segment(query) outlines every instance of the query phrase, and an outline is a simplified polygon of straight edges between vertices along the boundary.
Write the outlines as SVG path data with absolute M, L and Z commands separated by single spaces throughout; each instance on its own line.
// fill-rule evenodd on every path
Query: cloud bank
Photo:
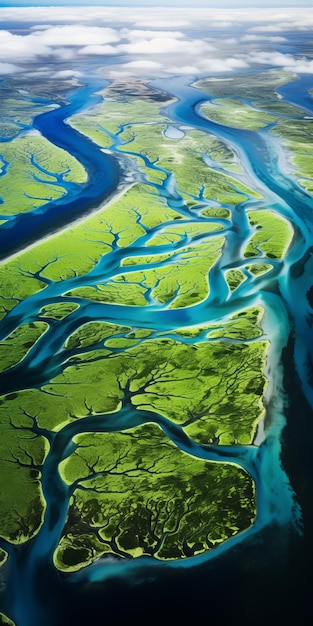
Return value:
M 0 44 L 1 53 L 0 74 L 8 75 L 33 69 L 38 73 L 52 72 L 59 78 L 78 75 L 91 63 L 95 71 L 102 66 L 108 77 L 123 76 L 167 76 L 171 74 L 187 74 L 199 76 L 209 73 L 231 72 L 238 69 L 253 68 L 261 65 L 279 67 L 297 72 L 313 73 L 313 60 L 304 48 L 300 54 L 290 54 L 288 43 L 292 33 L 301 31 L 308 44 L 313 25 L 313 12 L 285 9 L 184 9 L 128 8 L 127 11 L 112 7 L 69 7 L 56 10 L 52 7 L 0 8 Z

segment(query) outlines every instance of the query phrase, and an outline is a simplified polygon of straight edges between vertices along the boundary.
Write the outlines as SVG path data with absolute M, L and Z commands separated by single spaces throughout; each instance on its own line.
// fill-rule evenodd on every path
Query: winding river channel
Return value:
M 12 545 L 0 539 L 0 545 L 9 555 L 3 569 L 6 575 L 2 598 L 4 611 L 19 626 L 63 626 L 70 624 L 97 624 L 99 614 L 126 618 L 136 607 L 141 618 L 149 612 L 161 618 L 163 613 L 201 617 L 207 614 L 218 616 L 224 596 L 236 612 L 247 616 L 266 597 L 277 601 L 278 613 L 283 605 L 292 609 L 302 599 L 305 612 L 311 610 L 306 596 L 307 574 L 311 552 L 312 496 L 313 474 L 310 459 L 313 430 L 313 299 L 309 296 L 313 283 L 313 198 L 297 182 L 296 177 L 281 168 L 279 139 L 266 127 L 259 132 L 228 127 L 208 120 L 200 113 L 200 103 L 213 99 L 182 78 L 153 80 L 153 87 L 169 94 L 176 99 L 163 111 L 175 129 L 191 127 L 214 135 L 228 145 L 237 156 L 244 170 L 243 181 L 264 196 L 262 200 L 247 198 L 233 210 L 231 226 L 226 229 L 223 253 L 210 272 L 210 292 L 204 300 L 188 308 L 173 308 L 152 298 L 142 307 L 79 300 L 78 308 L 62 321 L 49 322 L 49 328 L 23 360 L 0 375 L 1 394 L 12 394 L 27 389 L 40 389 L 63 371 L 75 350 L 64 350 L 64 340 L 87 322 L 99 320 L 166 333 L 183 327 L 228 321 L 233 314 L 248 306 L 263 306 L 265 313 L 262 323 L 263 337 L 271 342 L 265 373 L 269 381 L 266 393 L 266 414 L 251 445 L 207 445 L 194 442 L 182 428 L 157 412 L 139 411 L 125 404 L 114 418 L 109 414 L 88 415 L 65 426 L 58 432 L 46 430 L 33 421 L 32 433 L 47 438 L 49 449 L 42 471 L 42 489 L 46 507 L 44 521 L 37 535 L 24 545 Z M 62 576 L 54 567 L 53 556 L 66 521 L 71 488 L 62 479 L 56 467 L 76 449 L 72 438 L 81 433 L 119 432 L 147 423 L 157 423 L 169 439 L 182 450 L 200 459 L 233 463 L 247 471 L 256 484 L 257 513 L 254 525 L 222 544 L 211 552 L 166 562 L 148 557 L 136 559 L 100 559 L 77 572 Z M 6 222 L 0 229 L 1 258 L 5 259 L 93 211 L 126 187 L 127 159 L 135 158 L 129 145 L 129 151 L 119 152 L 120 139 L 117 133 L 109 153 L 66 123 L 68 118 L 97 104 L 101 99 L 97 92 L 106 85 L 97 79 L 70 93 L 66 104 L 34 118 L 33 127 L 51 142 L 73 155 L 86 169 L 88 180 L 85 184 L 64 183 L 67 193 L 62 198 Z M 242 246 L 252 232 L 245 210 L 257 207 L 269 209 L 288 220 L 294 231 L 294 236 L 285 258 L 271 261 L 272 270 L 261 276 L 249 276 L 231 295 L 224 279 L 225 270 L 246 266 Z M 46 277 L 44 289 L 19 302 L 0 322 L 0 340 L 4 339 L 20 325 L 37 321 L 43 306 L 64 302 L 64 294 L 80 287 L 89 287 L 116 276 L 126 251 L 112 244 L 112 250 L 101 258 L 88 273 L 56 282 Z M 127 257 L 137 257 L 149 246 L 149 254 L 179 253 L 184 243 L 184 236 L 177 242 L 154 246 L 151 239 L 163 229 L 157 225 L 143 234 L 127 247 Z M 305 115 L 313 113 L 313 100 L 308 94 L 313 81 L 303 75 L 297 81 L 279 88 L 281 98 L 296 105 Z M 191 215 L 169 172 L 165 172 L 164 181 L 151 183 L 167 204 L 181 214 L 181 223 Z M 67 302 L 77 303 L 77 296 L 67 296 Z M 189 608 L 185 606 L 184 594 L 189 594 Z M 156 172 L 159 166 L 145 161 Z M 282 598 L 285 588 L 291 599 Z M 202 195 L 193 199 L 201 205 Z M 124 274 L 134 269 L 125 265 Z M 246 569 L 245 561 L 255 564 Z

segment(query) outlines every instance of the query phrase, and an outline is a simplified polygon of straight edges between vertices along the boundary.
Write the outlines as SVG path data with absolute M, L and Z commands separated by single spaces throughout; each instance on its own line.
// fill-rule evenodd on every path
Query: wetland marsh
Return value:
M 70 614 L 80 623 L 71 603 L 80 591 L 85 599 L 94 584 L 108 592 L 113 580 L 134 603 L 154 586 L 163 592 L 166 579 L 173 583 L 173 597 L 177 603 L 179 585 L 186 589 L 193 571 L 198 583 L 205 574 L 221 595 L 223 567 L 242 574 L 245 584 L 254 568 L 252 554 L 266 546 L 277 549 L 268 567 L 280 572 L 290 555 L 283 536 L 304 547 L 312 514 L 309 501 L 310 466 L 292 442 L 295 402 L 304 421 L 311 414 L 313 345 L 312 308 L 312 123 L 303 107 L 304 97 L 313 111 L 308 77 L 277 69 L 233 73 L 232 79 L 171 77 L 122 83 L 86 76 L 58 102 L 46 97 L 38 114 L 37 94 L 28 94 L 24 107 L 9 98 L 1 150 L 1 222 L 0 375 L 1 471 L 5 483 L 0 495 L 2 581 L 3 622 L 21 626 L 64 625 Z M 292 83 L 296 83 L 300 100 L 288 98 Z M 125 612 L 110 600 L 108 606 L 122 616 Z M 242 569 L 237 556 L 242 553 L 249 560 Z M 259 581 L 268 566 L 261 561 Z

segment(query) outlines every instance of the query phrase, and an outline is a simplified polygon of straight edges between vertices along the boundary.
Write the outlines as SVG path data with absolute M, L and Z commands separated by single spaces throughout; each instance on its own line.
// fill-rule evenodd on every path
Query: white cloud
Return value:
M 110 77 L 115 78 L 133 75 L 145 75 L 147 71 L 151 72 L 155 75 L 159 76 L 171 74 L 176 75 L 200 76 L 207 72 L 209 73 L 230 72 L 236 69 L 243 69 L 249 66 L 245 60 L 233 57 L 229 57 L 225 59 L 217 58 L 202 58 L 193 64 L 165 64 L 144 59 L 130 62 L 120 65 L 118 70 L 115 69 L 110 72 Z
M 143 39 L 132 42 L 128 44 L 120 44 L 118 47 L 118 51 L 123 53 L 136 55 L 141 54 L 149 55 L 154 54 L 180 54 L 194 57 L 204 55 L 216 49 L 202 40 L 178 40 L 169 36 L 165 37 L 155 37 L 151 39 Z
M 80 72 L 69 69 L 70 70 L 61 70 L 54 73 L 53 76 L 55 78 L 63 78 L 67 79 L 72 78 L 79 78 L 82 76 Z
M 313 60 L 310 61 L 306 60 L 298 60 L 294 63 L 289 64 L 291 65 L 287 65 L 283 68 L 288 71 L 292 71 L 298 73 L 306 73 L 313 74 Z
M 0 30 L 0 47 L 3 58 L 8 59 L 11 63 L 17 61 L 24 64 L 33 61 L 46 57 L 53 57 L 65 61 L 69 61 L 75 58 L 78 46 L 80 54 L 90 55 L 94 54 L 107 55 L 115 54 L 115 49 L 111 44 L 120 41 L 119 36 L 115 29 L 90 26 L 83 26 L 73 25 L 69 26 L 48 27 L 44 30 L 40 29 L 25 35 L 14 34 L 7 30 Z
M 96 56 L 101 56 L 116 55 L 117 51 L 115 47 L 111 45 L 90 45 L 82 48 L 78 50 L 79 55 Z
M 139 76 L 145 77 L 148 75 L 149 77 L 154 76 L 160 76 L 164 75 L 164 69 L 162 64 L 151 60 L 141 59 L 143 60 L 132 61 L 119 66 L 117 69 L 111 69 L 106 75 L 113 79 L 119 79 L 128 77 Z
M 120 69 L 118 70 L 110 70 L 108 73 L 108 77 L 112 79 L 119 79 L 126 78 L 132 76 L 134 72 L 130 70 L 124 70 Z
M 150 30 L 134 29 L 125 28 L 120 31 L 120 35 L 132 41 L 137 40 L 150 40 L 159 37 L 163 38 L 170 37 L 175 39 L 179 39 L 184 38 L 184 34 L 179 31 Z
M 0 31 L 0 47 L 2 55 L 6 59 L 23 61 L 31 60 L 39 56 L 46 56 L 51 54 L 51 49 L 39 40 L 35 46 L 32 39 L 32 35 L 26 36 L 15 35 L 8 31 Z
M 150 20 L 145 16 L 143 16 L 143 19 L 135 22 L 134 25 L 135 27 L 152 28 L 167 28 L 165 29 L 175 28 L 188 27 L 190 21 L 181 19 L 171 19 L 169 24 L 168 19 L 164 19 L 156 18 Z
M 98 7 L 88 7 L 88 11 L 85 7 L 55 7 L 34 6 L 30 7 L 1 7 L 1 11 L 0 20 L 4 22 L 12 22 L 17 21 L 25 23 L 23 24 L 31 23 L 31 24 L 43 22 L 44 24 L 51 23 L 59 23 L 78 22 L 80 23 L 89 22 L 97 19 L 105 17 L 104 11 Z M 113 10 L 112 15 L 112 21 L 116 11 Z M 108 12 L 107 18 L 109 18 L 109 14 Z
M 263 24 L 261 28 L 267 25 L 279 24 L 284 23 L 284 29 L 287 24 L 289 28 L 293 26 L 304 29 L 313 24 L 313 11 L 301 10 L 296 7 L 283 9 L 259 7 L 233 8 L 218 7 L 214 8 L 179 8 L 162 7 L 162 14 L 159 8 L 143 6 L 139 8 L 129 7 L 124 7 L 124 10 L 119 7 L 91 6 L 86 7 L 78 6 L 38 7 L 1 7 L 0 21 L 8 23 L 17 20 L 25 24 L 44 23 L 42 25 L 67 23 L 90 24 L 130 24 L 134 27 L 165 29 L 180 28 L 196 25 L 213 25 L 225 28 L 234 24 Z
M 240 41 L 245 42 L 255 42 L 264 41 L 272 43 L 277 43 L 289 41 L 284 37 L 278 36 L 274 36 L 260 35 L 248 34 L 248 35 L 241 36 Z
M 313 12 L 309 14 L 306 10 L 302 12 L 303 17 L 299 17 L 299 12 L 290 19 L 284 20 L 277 20 L 276 24 L 274 19 L 274 23 L 269 20 L 269 23 L 265 23 L 251 26 L 250 31 L 251 32 L 274 33 L 288 31 L 311 31 L 313 24 Z
M 199 67 L 190 65 L 185 65 L 180 66 L 173 66 L 169 68 L 165 68 L 165 72 L 172 74 L 177 74 L 193 76 L 197 76 L 199 73 Z
M 142 60 L 132 61 L 124 65 L 123 67 L 127 69 L 127 68 L 132 69 L 154 69 L 152 70 L 158 69 L 162 69 L 162 64 L 157 62 L 143 59 Z
M 109 28 L 91 26 L 75 25 L 68 25 L 64 26 L 59 26 L 48 28 L 44 32 L 40 31 L 36 32 L 29 36 L 35 44 L 36 39 L 40 45 L 43 43 L 49 46 L 77 46 L 100 45 L 119 41 L 119 37 L 115 29 Z
M 229 57 L 224 59 L 218 58 L 210 58 L 201 60 L 198 65 L 199 67 L 200 73 L 208 72 L 210 73 L 223 72 L 227 72 L 232 71 L 236 69 L 243 69 L 249 67 L 248 63 L 244 59 L 240 59 L 235 57 Z
M 21 71 L 21 68 L 13 64 L 9 63 L 5 63 L 0 62 L 0 75 L 7 75 L 14 74 Z
M 1 8 L 0 21 L 12 22 L 16 19 L 24 24 L 23 31 L 0 30 L 0 49 L 6 63 L 1 64 L 2 71 L 8 73 L 20 71 L 20 65 L 27 72 L 32 61 L 36 62 L 36 71 L 46 72 L 49 64 L 51 72 L 58 69 L 50 61 L 67 61 L 67 73 L 72 71 L 73 63 L 83 58 L 99 57 L 99 65 L 103 56 L 106 75 L 115 76 L 137 75 L 141 72 L 162 75 L 173 73 L 196 75 L 207 73 L 228 72 L 249 67 L 253 64 L 273 65 L 298 71 L 311 72 L 313 60 L 299 58 L 273 51 L 266 53 L 267 43 L 275 50 L 275 45 L 287 41 L 278 33 L 296 28 L 304 31 L 313 27 L 313 12 L 301 12 L 296 9 L 253 9 L 165 8 L 160 9 L 144 7 L 139 8 L 95 7 L 51 7 Z M 257 46 L 247 46 L 260 41 L 264 51 L 256 52 Z M 114 65 L 109 60 L 115 54 Z
M 260 52 L 253 55 L 249 55 L 249 60 L 253 63 L 272 66 L 281 67 L 286 70 L 291 71 L 297 73 L 313 73 L 313 60 L 306 59 L 305 57 L 296 58 L 289 54 L 284 54 L 276 52 Z
M 77 51 L 74 51 L 74 49 L 69 47 L 64 47 L 66 48 L 60 47 L 54 47 L 56 48 L 51 48 L 51 53 L 57 60 L 66 61 L 70 61 L 76 58 Z
M 231 27 L 232 25 L 232 21 L 216 21 L 210 23 L 210 27 L 214 29 L 226 29 Z
M 274 33 L 279 32 L 285 29 L 283 24 L 267 24 L 269 25 L 255 26 L 250 28 L 250 32 L 255 32 Z M 290 29 L 290 23 L 289 25 L 288 23 L 289 27 Z

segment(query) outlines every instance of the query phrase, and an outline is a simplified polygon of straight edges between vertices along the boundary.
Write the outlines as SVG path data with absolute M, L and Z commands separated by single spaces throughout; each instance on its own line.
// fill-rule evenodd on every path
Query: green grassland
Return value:
M 42 437 L 35 436 L 29 429 L 32 421 L 26 414 L 25 409 L 19 406 L 16 417 L 14 412 L 10 413 L 10 402 L 2 397 L 0 401 L 0 446 L 2 487 L 0 494 L 1 528 L 1 536 L 15 544 L 24 543 L 37 533 L 41 525 L 45 506 L 42 495 L 40 478 L 41 474 L 41 467 L 48 449 L 47 441 Z
M 204 209 L 201 211 L 201 215 L 204 217 L 218 218 L 222 218 L 226 219 L 230 217 L 230 210 L 223 207 L 215 206 L 217 207 L 212 207 Z
M 253 265 L 246 265 L 246 269 L 252 274 L 256 276 L 258 276 L 266 273 L 270 271 L 274 268 L 273 267 L 270 263 L 256 263 Z
M 291 120 L 280 120 L 272 131 L 273 133 L 281 138 L 285 147 L 286 147 L 289 158 L 295 169 L 295 173 L 298 178 L 299 184 L 305 188 L 309 193 L 313 193 L 313 120 L 306 119 L 298 120 Z
M 146 125 L 141 125 L 132 130 L 134 137 L 129 145 L 121 146 L 120 151 L 133 151 L 147 156 L 151 162 L 157 161 L 157 166 L 174 173 L 178 192 L 187 200 L 191 196 L 202 197 L 221 203 L 232 205 L 242 201 L 248 197 L 261 198 L 260 194 L 245 185 L 236 179 L 229 173 L 224 173 L 216 170 L 205 163 L 204 157 L 209 156 L 213 163 L 222 161 L 222 166 L 228 171 L 228 162 L 231 166 L 235 162 L 225 145 L 208 135 L 199 131 L 189 131 L 180 141 L 168 139 L 162 134 L 162 127 L 152 127 L 154 137 L 151 139 L 151 129 Z
M 233 291 L 243 283 L 246 279 L 246 275 L 241 271 L 243 270 L 237 269 L 226 270 L 225 274 L 227 282 L 231 291 Z
M 273 115 L 257 110 L 235 98 L 217 98 L 211 103 L 205 103 L 199 108 L 202 115 L 211 120 L 220 124 L 237 128 L 249 130 L 258 130 L 269 124 L 274 122 L 276 119 Z
M 66 79 L 64 76 L 61 81 L 58 77 L 46 76 L 44 80 L 41 74 L 34 71 L 31 77 L 28 71 L 17 75 L 10 75 L 2 76 L 1 85 L 0 135 L 6 141 L 12 139 L 22 132 L 26 131 L 31 128 L 33 118 L 38 115 L 46 112 L 66 102 L 68 92 L 79 85 L 77 80 L 70 78 Z
M 261 307 L 252 307 L 241 311 L 231 316 L 229 320 L 219 324 L 206 324 L 196 325 L 189 327 L 183 327 L 176 331 L 176 335 L 188 338 L 200 338 L 204 336 L 209 340 L 222 339 L 220 338 L 248 341 L 256 339 L 262 336 L 262 328 L 261 323 L 264 311 Z
M 39 389 L 26 389 L 3 397 L 0 414 L 5 420 L 5 409 L 9 410 L 17 424 L 24 425 L 25 414 L 35 418 L 40 427 L 57 430 L 65 424 L 91 413 L 101 414 L 119 410 L 125 401 L 131 402 L 132 410 L 150 412 L 152 421 L 155 414 L 160 414 L 185 427 L 198 442 L 211 443 L 217 436 L 221 443 L 248 443 L 252 441 L 257 423 L 263 414 L 262 398 L 266 383 L 263 373 L 267 343 L 262 341 L 240 344 L 224 343 L 220 338 L 237 339 L 258 338 L 261 332 L 255 329 L 256 314 L 242 313 L 222 330 L 209 329 L 208 338 L 215 341 L 196 341 L 190 344 L 164 337 L 149 339 L 149 331 L 145 331 L 146 337 L 139 337 L 130 329 L 117 326 L 113 328 L 104 323 L 97 323 L 95 335 L 89 334 L 95 330 L 92 325 L 75 332 L 67 341 L 65 349 L 69 351 L 79 347 L 84 350 L 80 355 L 69 357 L 66 370 Z
M 283 258 L 293 238 L 293 229 L 286 219 L 268 210 L 259 210 L 257 211 L 249 211 L 248 214 L 250 225 L 255 227 L 256 231 L 252 236 L 244 252 L 245 257 L 251 257 L 258 256 L 263 253 L 266 257 L 279 259 Z M 258 268 L 255 273 L 258 273 Z M 262 267 L 260 273 L 262 273 Z
M 260 307 L 254 307 L 252 308 L 243 310 L 232 316 L 229 322 L 224 322 L 222 326 L 216 324 L 216 330 L 214 330 L 214 326 L 211 326 L 212 330 L 208 333 L 208 338 L 219 338 L 238 339 L 244 341 L 259 338 L 262 334 L 261 322 L 263 315 L 263 309 Z
M 58 568 L 64 571 L 77 569 L 102 555 L 132 556 L 153 555 L 160 559 L 180 558 L 203 552 L 250 526 L 255 514 L 253 483 L 247 474 L 235 466 L 210 463 L 188 456 L 172 445 L 159 428 L 153 425 L 147 425 L 117 434 L 82 435 L 75 438 L 77 449 L 75 453 L 61 464 L 60 471 L 67 483 L 76 486 L 70 505 L 68 521 L 60 544 L 55 554 L 55 562 Z
M 235 291 L 239 286 L 247 280 L 247 274 L 240 269 L 233 269 L 229 270 L 226 270 L 225 275 L 226 280 L 231 291 Z M 260 276 L 267 273 L 273 269 L 273 265 L 269 263 L 256 263 L 252 265 L 246 265 L 244 269 L 254 276 Z M 256 237 L 254 241 L 252 237 L 253 245 L 250 240 L 249 245 L 251 256 L 255 256 L 252 251 L 255 250 L 256 254 L 259 241 Z M 269 252 L 268 256 L 274 253 Z M 276 252 L 278 248 L 275 246 Z M 271 246 L 270 250 L 274 249 Z M 280 244 L 279 249 L 282 248 Z M 255 244 L 256 248 L 253 248 Z M 288 247 L 286 244 L 286 249 Z
M 276 110 L 280 106 L 284 107 L 288 106 L 288 113 L 299 110 L 295 107 L 290 108 L 290 105 L 280 101 L 279 97 L 276 91 L 277 88 L 297 78 L 296 74 L 279 69 L 264 70 L 256 72 L 254 68 L 253 73 L 249 72 L 242 73 L 238 72 L 232 77 L 227 76 L 224 80 L 219 77 L 216 81 L 214 78 L 198 80 L 194 86 L 209 93 L 215 97 L 226 97 L 233 98 L 235 93 L 238 98 L 251 99 L 254 103 L 257 99 L 258 106 L 263 103 L 270 110 L 271 106 L 275 106 Z
M 216 122 L 237 128 L 253 130 L 259 130 L 267 124 L 274 122 L 274 127 L 269 131 L 281 139 L 286 150 L 288 158 L 293 166 L 300 185 L 311 194 L 313 190 L 312 119 L 303 119 L 302 110 L 280 98 L 277 92 L 277 88 L 291 81 L 295 81 L 295 90 L 297 76 L 290 72 L 278 70 L 268 70 L 252 73 L 238 74 L 234 77 L 221 80 L 211 80 L 203 79 L 194 85 L 200 89 L 208 92 L 215 97 L 214 104 L 206 103 L 201 106 L 201 113 Z M 246 98 L 251 101 L 252 107 L 245 103 Z
M 86 172 L 76 159 L 60 148 L 56 147 L 43 137 L 39 135 L 29 133 L 19 137 L 10 142 L 1 143 L 0 166 L 2 168 L 5 162 L 9 163 L 7 170 L 1 181 L 1 214 L 10 215 L 29 211 L 51 200 L 56 200 L 66 193 L 64 183 L 69 182 L 81 183 L 86 181 Z M 41 168 L 48 172 L 43 172 Z
M 31 98 L 23 97 L 16 98 L 14 92 L 15 90 L 6 89 L 5 83 L 3 86 L 3 95 L 1 99 L 0 128 L 1 136 L 7 140 L 11 140 L 21 132 L 21 130 L 29 128 L 35 115 L 45 112 L 51 108 L 50 104 L 39 103 L 38 101 L 35 105 Z
M 103 147 L 109 147 L 111 144 L 110 136 L 106 135 L 105 130 L 113 134 L 117 134 L 125 126 L 131 126 L 132 122 L 137 120 L 141 124 L 148 123 L 149 126 L 156 122 L 161 122 L 164 124 L 165 117 L 160 114 L 160 104 L 150 102 L 136 98 L 134 99 L 130 98 L 126 101 L 106 100 L 88 112 L 71 117 L 69 124 L 81 132 L 89 136 L 97 143 Z
M 41 322 L 33 322 L 35 323 L 24 324 L 20 326 L 15 330 L 6 338 L 0 342 L 0 372 L 12 367 L 21 361 L 28 352 L 30 348 L 34 346 L 36 342 L 43 334 L 49 325 Z
M 82 275 L 91 270 L 102 256 L 112 251 L 112 246 L 116 239 L 117 248 L 125 248 L 145 233 L 147 229 L 152 228 L 171 220 L 181 218 L 177 212 L 168 208 L 164 200 L 151 194 L 147 186 L 138 184 L 130 189 L 121 197 L 113 203 L 85 221 L 62 232 L 36 246 L 36 254 L 33 249 L 22 253 L 16 258 L 0 266 L 0 280 L 2 287 L 0 302 L 1 309 L 0 313 L 2 317 L 21 300 L 43 289 L 49 280 L 60 282 L 77 275 Z M 58 305 L 54 305 L 54 315 L 61 313 Z M 141 218 L 139 223 L 139 210 Z
M 45 391 L 56 395 L 56 404 L 61 394 L 68 405 L 72 406 L 70 414 L 81 416 L 86 410 L 85 401 L 94 413 L 104 413 L 118 410 L 127 397 L 138 411 L 150 411 L 152 420 L 154 413 L 159 413 L 186 427 L 195 439 L 208 443 L 219 435 L 221 443 L 248 443 L 252 440 L 256 425 L 264 411 L 261 401 L 266 382 L 262 373 L 267 344 L 261 341 L 249 344 L 209 343 L 203 342 L 189 345 L 170 339 L 147 339 L 138 346 L 125 348 L 120 352 L 110 354 L 110 346 L 106 340 L 104 354 L 95 359 L 92 349 L 84 359 L 72 359 L 64 372 L 44 387 Z M 48 404 L 54 402 L 48 398 Z M 94 385 L 88 384 L 91 379 Z M 242 323 L 241 335 L 244 327 Z
M 209 293 L 208 275 L 211 268 L 221 255 L 223 239 L 219 237 L 211 239 L 211 242 L 196 246 L 191 246 L 187 249 L 182 249 L 178 257 L 171 254 L 167 255 L 168 264 L 163 255 L 158 255 L 126 258 L 123 266 L 134 266 L 138 264 L 153 265 L 163 262 L 159 269 L 147 269 L 140 271 L 131 271 L 126 274 L 123 273 L 123 267 L 113 280 L 107 282 L 106 286 L 98 285 L 94 287 L 83 287 L 67 292 L 66 296 L 87 298 L 92 301 L 111 303 L 117 303 L 122 302 L 127 305 L 140 306 L 147 305 L 151 298 L 161 303 L 169 304 L 171 308 L 186 307 L 203 300 Z
M 202 193 L 203 197 L 230 204 L 236 204 L 244 199 L 245 195 L 260 198 L 261 196 L 232 177 L 231 172 L 241 170 L 239 163 L 232 151 L 222 142 L 204 132 L 188 129 L 180 140 L 172 140 L 164 134 L 167 126 L 165 117 L 159 113 L 159 105 L 134 99 L 129 102 L 112 102 L 107 100 L 100 104 L 92 111 L 82 116 L 73 116 L 70 121 L 72 126 L 90 137 L 99 145 L 109 149 L 112 143 L 109 133 L 118 133 L 120 143 L 118 151 L 137 155 L 136 159 L 141 170 L 148 178 L 149 182 L 160 182 L 166 177 L 164 170 L 174 174 L 178 190 L 187 200 L 191 195 L 198 196 Z M 213 163 L 216 162 L 231 174 L 224 174 L 208 167 L 202 157 L 209 156 Z M 147 157 L 151 163 L 157 166 L 157 170 L 146 165 L 140 155 Z M 125 119 L 130 121 L 125 126 Z
M 1 493 L 0 504 L 2 523 L 1 535 L 17 543 L 25 541 L 39 529 L 45 507 L 40 489 L 40 470 L 48 445 L 44 437 L 36 437 L 29 431 L 34 422 L 41 428 L 58 430 L 68 423 L 91 414 L 112 414 L 112 419 L 125 402 L 129 402 L 132 410 L 154 421 L 160 414 L 179 424 L 196 442 L 216 444 L 251 443 L 257 424 L 264 412 L 262 401 L 265 385 L 263 370 L 267 344 L 260 341 L 249 344 L 225 344 L 218 340 L 211 343 L 203 342 L 190 345 L 168 339 L 149 339 L 149 331 L 131 332 L 129 328 L 97 323 L 96 328 L 90 324 L 76 332 L 68 339 L 66 349 L 82 348 L 87 351 L 79 357 L 71 357 L 66 370 L 41 389 L 30 389 L 10 394 L 2 398 L 0 408 L 2 473 L 9 488 Z M 238 469 L 232 468 L 233 477 L 225 482 L 224 489 L 225 507 L 218 518 L 217 509 L 221 500 L 216 496 L 210 542 L 221 541 L 250 524 L 252 499 L 248 505 L 244 504 L 247 497 L 242 492 L 242 478 Z M 79 539 L 70 517 L 68 524 L 70 529 L 60 548 L 61 554 L 56 561 L 60 569 L 77 557 L 63 555 L 64 548 L 77 550 L 83 543 L 87 551 L 80 552 L 81 560 L 88 561 L 90 554 L 94 556 L 103 552 L 101 547 L 82 532 L 82 526 L 78 524 Z M 134 516 L 125 521 L 126 526 L 135 522 L 147 524 L 145 502 L 135 500 L 145 488 L 138 482 L 131 509 Z M 156 555 L 160 558 L 175 558 L 181 555 L 183 537 L 179 534 L 168 540 Z M 208 479 L 202 463 L 200 493 L 193 489 L 194 524 L 199 524 L 199 506 Z M 252 334 L 252 319 L 255 314 L 251 313 L 247 324 L 235 320 L 229 338 Z M 110 509 L 118 507 L 122 520 L 130 510 L 120 507 L 120 483 L 114 483 L 109 499 Z M 221 489 L 222 477 L 230 471 L 214 465 L 209 483 L 210 489 Z M 129 548 L 132 555 L 144 548 L 143 539 L 132 539 L 129 545 L 122 537 L 119 549 Z M 93 447 L 88 448 L 88 435 L 83 454 L 88 465 L 93 463 Z M 107 458 L 105 439 L 98 435 L 93 435 L 93 441 L 101 439 L 101 458 Z M 208 548 L 201 532 L 197 540 L 198 552 Z M 247 505 L 244 526 L 238 525 L 238 516 Z M 184 464 L 178 473 L 186 482 L 186 468 Z M 163 464 L 163 447 L 158 447 L 159 463 Z M 84 501 L 79 507 L 87 511 L 90 503 Z M 108 502 L 105 497 L 100 503 L 103 512 Z M 177 499 L 184 500 L 185 491 L 177 493 Z M 93 346 L 102 342 L 103 349 L 93 350 Z M 145 471 L 143 471 L 144 483 L 150 494 Z M 232 503 L 227 499 L 230 489 L 234 495 Z M 183 526 L 185 534 L 189 521 L 188 515 Z M 163 506 L 156 495 L 156 507 Z M 226 511 L 226 505 L 233 504 L 233 509 Z M 75 480 L 82 474 L 78 467 Z M 117 341 L 125 338 L 123 345 L 113 342 Z M 75 473 L 75 463 L 71 463 L 71 471 Z M 165 485 L 169 485 L 171 479 L 167 475 Z M 190 460 L 191 468 L 193 472 L 195 462 Z M 119 518 L 114 516 L 114 522 L 120 523 Z
M 78 304 L 63 302 L 55 304 L 48 304 L 41 308 L 38 314 L 43 318 L 47 317 L 45 318 L 60 320 L 65 318 L 78 308 L 80 308 Z
M 153 331 L 144 328 L 134 329 L 128 326 L 121 326 L 104 322 L 88 322 L 82 326 L 69 337 L 65 345 L 65 346 L 69 351 L 79 346 L 82 347 L 94 346 L 100 342 L 104 342 L 103 346 L 108 347 L 117 341 L 122 337 L 124 341 L 129 341 L 130 347 L 135 340 L 137 344 L 138 339 L 144 339 L 152 335 Z

